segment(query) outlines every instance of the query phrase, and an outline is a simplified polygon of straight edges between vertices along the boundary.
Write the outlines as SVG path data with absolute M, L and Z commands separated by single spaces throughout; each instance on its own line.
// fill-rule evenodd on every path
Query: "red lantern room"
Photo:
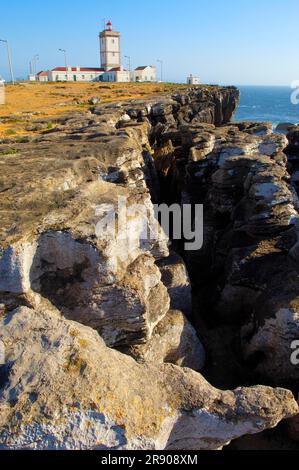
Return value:
M 112 25 L 111 21 L 109 21 L 106 26 L 107 26 L 107 29 L 108 31 L 112 31 Z

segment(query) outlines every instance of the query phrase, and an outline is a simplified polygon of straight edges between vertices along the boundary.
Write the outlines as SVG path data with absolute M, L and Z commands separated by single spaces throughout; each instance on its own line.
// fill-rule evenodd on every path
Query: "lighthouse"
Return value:
M 106 25 L 105 30 L 100 33 L 100 40 L 101 66 L 107 71 L 111 69 L 117 68 L 121 67 L 121 61 L 120 38 L 120 33 L 113 31 L 112 23 L 109 21 Z

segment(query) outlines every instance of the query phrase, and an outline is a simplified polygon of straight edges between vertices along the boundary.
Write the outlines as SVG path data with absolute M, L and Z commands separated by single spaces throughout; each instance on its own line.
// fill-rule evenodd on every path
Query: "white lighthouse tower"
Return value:
M 112 28 L 112 23 L 109 21 L 106 26 L 106 29 L 100 33 L 100 40 L 101 62 L 101 66 L 107 71 L 111 69 L 121 67 L 121 60 L 120 37 L 120 32 L 114 32 Z

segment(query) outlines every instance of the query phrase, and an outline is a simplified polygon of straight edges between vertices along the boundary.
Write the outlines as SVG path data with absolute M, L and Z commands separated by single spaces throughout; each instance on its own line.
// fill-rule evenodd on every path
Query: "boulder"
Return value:
M 276 126 L 275 131 L 278 132 L 282 133 L 287 134 L 294 125 L 293 123 L 285 122 L 284 123 L 280 123 Z
M 215 136 L 209 133 L 207 134 L 200 134 L 200 135 L 197 139 L 193 139 L 194 146 L 190 148 L 190 154 L 189 159 L 194 162 L 196 162 L 202 159 L 213 151 L 215 144 Z
M 294 416 L 298 411 L 298 406 L 290 391 L 265 387 L 240 388 L 233 391 L 220 391 L 209 385 L 201 375 L 195 372 L 172 365 L 138 364 L 131 358 L 106 347 L 103 341 L 93 329 L 66 320 L 51 307 L 41 304 L 37 310 L 22 307 L 1 318 L 0 338 L 5 348 L 5 363 L 0 370 L 0 449 L 71 450 L 131 450 L 174 450 L 183 449 L 187 450 L 220 449 L 232 440 L 244 435 L 257 433 L 277 425 L 282 419 Z
M 251 322 L 244 326 L 241 332 L 244 358 L 248 359 L 256 357 L 260 358 L 255 369 L 261 377 L 265 377 L 273 383 L 288 383 L 297 381 L 299 377 L 299 367 L 297 362 L 292 362 L 292 357 L 294 352 L 293 345 L 298 341 L 299 335 L 299 315 L 298 310 L 299 296 L 292 301 L 285 299 L 285 304 L 279 310 L 279 304 L 283 302 L 283 297 L 281 292 L 276 301 L 276 311 L 272 308 L 271 317 L 269 314 L 269 306 L 270 300 L 260 308 L 264 308 L 264 318 L 259 318 L 260 322 L 258 325 Z
M 247 121 L 245 122 L 233 122 L 232 124 L 233 126 L 237 126 L 240 131 L 250 134 L 260 136 L 268 135 L 273 133 L 273 126 L 271 122 L 251 122 Z
M 137 361 L 151 362 L 155 364 L 164 363 L 169 363 L 199 371 L 203 369 L 205 361 L 205 351 L 194 329 L 183 313 L 177 310 L 170 310 L 161 322 L 159 322 L 155 329 L 151 338 L 146 344 L 129 348 L 127 352 L 134 357 Z
M 101 100 L 99 100 L 101 99 L 97 97 L 93 97 L 89 99 L 89 104 L 94 105 L 92 106 L 99 104 Z
M 100 118 L 82 115 L 67 120 L 65 132 L 57 132 L 53 137 L 56 144 L 40 142 L 30 145 L 18 144 L 19 153 L 13 161 L 0 156 L 7 170 L 0 179 L 0 186 L 6 188 L 2 203 L 2 224 L 0 236 L 0 294 L 20 296 L 36 292 L 48 299 L 63 312 L 65 316 L 91 326 L 99 331 L 109 346 L 136 344 L 148 340 L 156 325 L 168 311 L 170 306 L 167 291 L 161 281 L 161 275 L 154 261 L 168 255 L 168 240 L 158 225 L 146 180 L 148 174 L 152 174 L 145 152 L 149 149 L 148 135 L 149 124 L 139 123 L 121 132 L 114 127 L 125 112 L 104 107 Z M 17 165 L 20 173 L 14 175 L 10 168 Z M 81 140 L 75 144 L 71 139 L 78 135 Z M 151 238 L 143 236 L 147 231 L 155 235 Z
M 151 110 L 153 117 L 157 117 L 166 116 L 172 114 L 173 110 L 173 105 L 177 105 L 175 104 L 177 103 L 170 101 L 161 102 L 154 105 Z

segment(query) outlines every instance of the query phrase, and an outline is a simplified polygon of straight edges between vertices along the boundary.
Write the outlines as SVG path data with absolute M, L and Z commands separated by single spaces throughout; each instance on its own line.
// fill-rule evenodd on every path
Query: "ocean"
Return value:
M 299 123 L 299 104 L 297 105 L 292 104 L 291 99 L 291 94 L 295 91 L 289 87 L 246 86 L 237 86 L 241 93 L 241 100 L 236 114 L 234 120 L 239 121 L 255 121 L 260 122 L 267 121 L 273 123 L 274 130 L 279 123 L 290 123 L 295 124 Z M 299 98 L 299 93 L 297 95 Z

